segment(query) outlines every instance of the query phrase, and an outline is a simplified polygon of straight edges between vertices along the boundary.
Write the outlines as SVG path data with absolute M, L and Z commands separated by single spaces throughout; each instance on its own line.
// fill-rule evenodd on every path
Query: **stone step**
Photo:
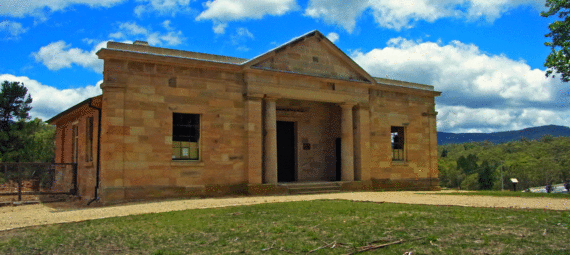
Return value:
M 340 187 L 338 186 L 326 185 L 328 186 L 306 186 L 302 187 L 298 186 L 292 187 L 288 187 L 289 190 L 331 190 L 340 189 Z
M 316 183 L 300 183 L 284 184 L 283 186 L 287 187 L 289 191 L 289 194 L 307 194 L 330 193 L 335 193 L 340 192 L 340 184 L 331 182 L 318 182 Z
M 336 182 L 307 182 L 303 183 L 286 183 L 280 184 L 287 187 L 309 187 L 316 186 L 320 187 L 325 186 L 340 186 L 340 183 Z
M 342 191 L 338 190 L 320 190 L 318 191 L 305 191 L 291 192 L 290 190 L 290 194 L 295 195 L 299 195 L 316 194 L 320 194 L 335 193 L 339 193 Z

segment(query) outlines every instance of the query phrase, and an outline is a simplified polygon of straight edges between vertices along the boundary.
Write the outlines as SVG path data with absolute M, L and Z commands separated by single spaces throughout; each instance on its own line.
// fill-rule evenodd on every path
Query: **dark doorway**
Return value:
M 336 138 L 335 142 L 336 146 L 336 181 L 341 181 L 341 138 Z
M 278 182 L 295 182 L 295 171 L 296 167 L 295 152 L 295 122 L 291 122 L 277 121 L 277 146 L 278 176 Z

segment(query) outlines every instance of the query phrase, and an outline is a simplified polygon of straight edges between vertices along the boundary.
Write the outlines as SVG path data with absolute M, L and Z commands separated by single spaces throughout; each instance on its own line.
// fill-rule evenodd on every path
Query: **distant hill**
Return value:
M 530 140 L 538 139 L 545 135 L 550 135 L 554 137 L 561 136 L 570 136 L 570 128 L 565 126 L 548 125 L 546 126 L 534 127 L 516 131 L 511 131 L 488 133 L 455 133 L 437 132 L 438 145 L 443 145 L 453 143 L 477 142 L 488 141 L 496 144 L 510 141 L 519 140 L 524 137 Z

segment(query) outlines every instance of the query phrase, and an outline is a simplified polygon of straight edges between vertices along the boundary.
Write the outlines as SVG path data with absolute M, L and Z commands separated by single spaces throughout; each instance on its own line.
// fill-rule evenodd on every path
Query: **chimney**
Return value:
M 133 42 L 133 45 L 148 46 L 149 46 L 148 42 L 144 41 L 141 41 L 137 40 Z

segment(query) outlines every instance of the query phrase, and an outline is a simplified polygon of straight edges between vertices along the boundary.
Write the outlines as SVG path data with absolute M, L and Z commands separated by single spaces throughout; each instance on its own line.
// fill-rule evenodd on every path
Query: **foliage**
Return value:
M 30 104 L 32 101 L 30 95 L 27 95 L 27 88 L 22 84 L 18 82 L 13 82 L 3 81 L 0 93 L 0 154 L 2 157 L 2 161 L 20 161 L 20 156 L 26 144 L 26 121 L 29 117 L 28 113 L 31 108 Z
M 434 193 L 428 193 L 431 195 L 449 195 L 472 196 L 481 196 L 504 197 L 520 197 L 541 198 L 547 198 L 566 199 L 570 198 L 570 193 L 539 193 L 523 192 L 517 191 L 519 192 L 503 191 L 472 191 L 470 192 L 456 192 Z
M 480 167 L 480 172 L 478 182 L 481 190 L 490 190 L 493 186 L 493 167 L 489 164 L 488 160 L 484 160 Z
M 570 0 L 546 0 L 546 6 L 549 10 L 541 13 L 541 16 L 546 17 L 557 16 L 560 20 L 554 21 L 549 26 L 550 32 L 544 36 L 553 38 L 551 42 L 546 42 L 545 45 L 551 48 L 551 52 L 548 56 L 544 65 L 549 68 L 546 73 L 547 77 L 550 76 L 555 77 L 554 72 L 559 73 L 562 81 L 566 82 L 570 81 L 570 16 L 569 18 L 570 10 Z
M 468 176 L 463 180 L 461 184 L 461 188 L 465 190 L 477 190 L 480 188 L 479 179 L 479 174 L 477 173 L 475 173 Z
M 32 99 L 28 92 L 27 88 L 22 83 L 3 81 L 0 93 L 0 162 L 53 162 L 55 148 L 53 142 L 55 134 L 55 128 L 36 118 L 28 122 Z
M 448 151 L 445 149 L 444 149 L 441 154 L 441 158 L 443 158 L 447 157 Z
M 473 187 L 472 179 L 462 185 L 466 178 L 478 173 L 479 179 L 479 189 L 488 189 L 501 190 L 503 181 L 505 189 L 512 189 L 511 178 L 517 178 L 519 182 L 517 186 L 518 190 L 526 189 L 530 187 L 561 183 L 570 179 L 570 137 L 551 137 L 547 136 L 536 140 L 522 139 L 518 141 L 514 141 L 501 144 L 495 144 L 484 142 L 475 142 L 460 144 L 449 144 L 438 147 L 439 155 L 446 149 L 447 157 L 439 159 L 440 181 L 440 186 L 451 188 L 461 188 L 469 186 Z M 456 165 L 450 163 L 456 161 Z
M 255 205 L 156 213 L 17 229 L 3 232 L 0 236 L 0 254 L 256 254 L 345 254 L 354 252 L 356 247 L 361 247 L 372 243 L 381 244 L 403 239 L 408 242 L 388 246 L 369 254 L 403 254 L 407 252 L 415 254 L 566 254 L 570 251 L 568 245 L 570 221 L 567 211 L 539 210 L 518 210 L 495 208 L 475 208 L 455 206 L 435 206 L 329 200 L 259 204 Z

